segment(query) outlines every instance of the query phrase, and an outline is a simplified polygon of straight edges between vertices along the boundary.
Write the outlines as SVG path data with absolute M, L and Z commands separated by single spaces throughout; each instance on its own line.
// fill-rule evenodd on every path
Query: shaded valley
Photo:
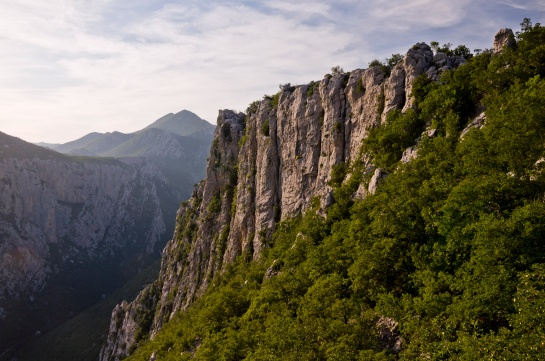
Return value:
M 203 174 L 206 153 L 211 141 L 210 125 L 192 113 L 185 111 L 165 116 L 147 128 L 130 135 L 108 134 L 101 135 L 93 134 L 71 143 L 81 150 L 84 145 L 91 149 L 79 152 L 66 146 L 60 148 L 73 155 L 64 154 L 28 143 L 0 132 L 0 359 L 10 359 L 31 340 L 38 338 L 102 299 L 106 299 L 128 281 L 137 277 L 132 286 L 137 290 L 144 282 L 139 274 L 152 272 L 150 265 L 159 258 L 162 248 L 172 235 L 176 211 L 182 198 L 188 196 L 193 185 Z M 102 314 L 102 319 L 107 320 L 111 311 Z M 101 341 L 88 339 L 89 345 Z

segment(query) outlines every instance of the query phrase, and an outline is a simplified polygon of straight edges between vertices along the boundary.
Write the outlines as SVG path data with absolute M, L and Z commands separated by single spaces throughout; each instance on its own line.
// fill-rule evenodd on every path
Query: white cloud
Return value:
M 318 1 L 302 1 L 296 2 L 290 1 L 272 0 L 268 0 L 263 2 L 265 6 L 271 9 L 279 10 L 283 12 L 286 12 L 292 16 L 301 19 L 305 19 L 311 16 L 319 15 L 325 17 L 330 17 L 332 8 L 331 3 L 325 3 Z
M 512 7 L 516 9 L 532 11 L 537 9 L 541 11 L 545 11 L 545 3 L 541 0 L 508 0 L 506 1 L 502 1 L 501 3 Z
M 30 140 L 66 141 L 94 130 L 103 131 L 111 130 L 134 131 L 167 112 L 187 108 L 212 121 L 220 107 L 234 107 L 242 109 L 255 97 L 261 97 L 264 92 L 274 92 L 277 84 L 284 81 L 305 82 L 323 74 L 333 63 L 333 53 L 342 51 L 351 35 L 347 32 L 335 31 L 330 24 L 314 26 L 301 24 L 291 16 L 284 16 L 280 13 L 269 14 L 244 6 L 216 4 L 212 6 L 182 5 L 168 5 L 144 18 L 141 22 L 125 24 L 107 37 L 92 26 L 100 26 L 100 6 L 96 6 L 83 15 L 78 3 L 59 1 L 46 6 L 30 2 L 14 6 L 1 4 L 0 11 L 17 20 L 8 22 L 8 40 L 3 40 L 2 44 L 9 42 L 14 54 L 0 61 L 0 67 L 11 68 L 10 83 L 25 84 L 25 74 L 31 67 L 34 72 L 57 70 L 59 79 L 54 86 L 50 83 L 38 84 L 40 76 L 34 79 L 32 91 L 25 89 L 11 93 L 9 105 L 0 116 L 1 130 L 16 133 L 22 123 L 27 131 L 35 128 L 37 134 L 24 136 Z M 60 133 L 54 122 L 79 125 L 75 127 L 63 126 Z M 277 10 L 286 11 L 286 4 L 278 3 Z M 33 112 L 25 111 L 31 103 Z M 26 65 L 18 63 L 22 57 Z
M 458 37 L 491 38 L 494 34 L 482 35 L 474 29 L 495 27 L 496 22 L 467 23 L 474 11 L 490 5 L 489 1 L 375 0 L 364 1 L 342 0 L 334 2 L 315 0 L 290 1 L 286 0 L 242 1 L 208 1 L 86 0 L 52 0 L 47 2 L 26 0 L 0 0 L 0 47 L 4 50 L 0 62 L 0 92 L 2 107 L 0 114 L 0 130 L 33 141 L 68 141 L 92 131 L 133 131 L 145 126 L 166 113 L 189 109 L 214 123 L 219 108 L 244 109 L 251 101 L 276 91 L 279 83 L 303 83 L 318 79 L 334 65 L 340 65 L 346 69 L 365 67 L 370 60 L 405 50 L 416 42 L 434 39 L 445 41 L 430 34 L 435 29 L 450 29 Z
M 469 7 L 471 0 L 444 1 L 430 0 L 415 0 L 411 1 L 395 0 L 374 0 L 367 4 L 374 26 L 390 31 L 393 30 L 408 30 L 437 28 L 453 26 L 461 22 L 466 16 L 466 12 Z

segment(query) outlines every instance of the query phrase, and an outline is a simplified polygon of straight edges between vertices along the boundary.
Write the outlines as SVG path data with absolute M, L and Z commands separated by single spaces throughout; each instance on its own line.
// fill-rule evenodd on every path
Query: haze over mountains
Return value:
M 138 131 L 127 134 L 115 131 L 106 133 L 90 133 L 76 140 L 62 144 L 38 143 L 38 145 L 44 146 L 66 154 L 85 156 L 112 157 L 118 158 L 129 157 L 145 157 L 152 160 L 167 177 L 172 184 L 180 193 L 180 197 L 184 199 L 189 197 L 193 185 L 205 176 L 204 168 L 214 130 L 214 126 L 200 118 L 195 114 L 185 109 L 175 114 L 170 113 L 160 118 L 148 126 Z M 183 167 L 176 166 L 181 163 Z
M 56 151 L 32 144 L 0 132 L 0 360 L 17 355 L 16 350 L 33 338 L 46 332 L 117 289 L 159 258 L 163 246 L 172 235 L 176 211 L 181 201 L 188 197 L 195 182 L 204 176 L 206 158 L 211 141 L 214 127 L 191 112 L 185 110 L 175 114 L 168 114 L 142 130 L 129 134 L 116 132 L 103 134 L 91 133 L 77 140 L 61 145 L 47 145 Z M 107 329 L 108 311 L 105 316 L 104 333 Z M 5 354 L 6 350 L 16 351 Z

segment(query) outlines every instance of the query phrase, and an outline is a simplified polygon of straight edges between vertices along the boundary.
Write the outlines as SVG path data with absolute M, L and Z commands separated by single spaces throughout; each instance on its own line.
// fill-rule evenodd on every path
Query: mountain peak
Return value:
M 142 129 L 140 132 L 153 128 L 157 128 L 165 130 L 181 136 L 200 137 L 204 134 L 210 136 L 214 130 L 214 126 L 209 123 L 190 111 L 184 109 L 177 113 L 176 114 L 170 113 L 160 118 L 150 125 Z

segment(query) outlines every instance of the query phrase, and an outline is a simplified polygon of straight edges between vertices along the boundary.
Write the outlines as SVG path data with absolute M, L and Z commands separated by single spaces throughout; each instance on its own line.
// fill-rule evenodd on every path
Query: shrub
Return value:
M 270 129 L 269 128 L 269 119 L 268 119 L 264 121 L 262 125 L 262 134 L 265 136 L 269 136 Z
M 341 67 L 338 65 L 331 68 L 331 74 L 334 75 L 340 75 L 345 73 L 345 72 L 342 67 Z
M 318 82 L 314 82 L 314 81 L 310 83 L 309 86 L 307 93 L 307 97 L 311 97 L 317 88 L 318 88 L 319 84 Z

